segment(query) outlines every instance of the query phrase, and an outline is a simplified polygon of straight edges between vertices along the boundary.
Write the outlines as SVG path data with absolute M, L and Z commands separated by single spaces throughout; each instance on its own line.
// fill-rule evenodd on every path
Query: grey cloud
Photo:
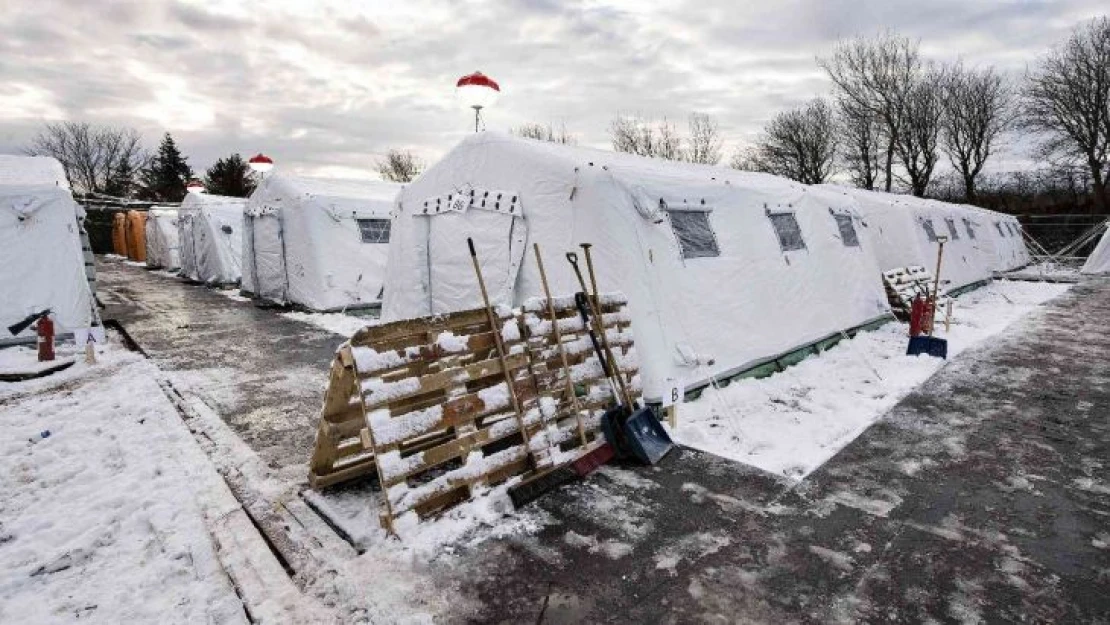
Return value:
M 584 145 L 605 146 L 608 121 L 619 112 L 668 117 L 681 127 L 691 110 L 712 112 L 728 133 L 730 147 L 753 136 L 767 117 L 829 89 L 814 62 L 840 37 L 894 28 L 945 54 L 967 53 L 973 62 L 1007 61 L 1011 66 L 1031 60 L 1100 4 L 1090 1 L 971 3 L 957 0 L 864 2 L 841 0 L 788 0 L 760 7 L 721 0 L 689 0 L 659 8 L 631 5 L 631 9 L 551 0 L 427 5 L 418 10 L 421 28 L 411 35 L 409 24 L 346 2 L 302 3 L 316 12 L 292 17 L 279 10 L 246 11 L 232 18 L 202 5 L 177 2 L 59 3 L 54 0 L 10 0 L 13 9 L 0 25 L 0 67 L 6 84 L 31 85 L 69 118 L 136 125 L 152 147 L 164 131 L 172 131 L 198 170 L 226 153 L 267 151 L 284 167 L 307 173 L 335 166 L 370 172 L 374 159 L 392 146 L 406 147 L 432 161 L 468 132 L 470 114 L 453 103 L 452 90 L 456 77 L 479 68 L 502 82 L 503 100 L 486 115 L 487 127 L 502 129 L 528 121 L 566 123 Z M 153 108 L 169 84 L 184 92 L 186 110 L 205 121 L 200 127 L 160 127 L 158 122 L 129 112 Z M 0 152 L 19 150 L 43 119 L 0 118 Z M 53 17 L 61 10 L 71 17 L 63 23 Z M 176 119 L 166 110 L 166 125 Z

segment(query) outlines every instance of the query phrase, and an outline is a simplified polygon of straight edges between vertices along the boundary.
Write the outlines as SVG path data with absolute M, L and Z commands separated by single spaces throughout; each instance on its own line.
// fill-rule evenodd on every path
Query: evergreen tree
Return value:
M 236 152 L 228 157 L 219 159 L 206 172 L 204 180 L 206 191 L 211 194 L 238 197 L 248 197 L 253 191 L 256 185 L 251 175 L 249 164 Z
M 111 196 L 123 198 L 130 198 L 136 190 L 137 185 L 136 180 L 136 169 L 130 159 L 120 159 L 120 161 L 113 166 L 106 185 L 104 189 L 104 193 Z
M 191 167 L 187 164 L 186 159 L 179 151 L 171 135 L 167 132 L 149 164 L 141 173 L 143 199 L 164 202 L 181 202 L 187 193 L 186 186 L 193 175 Z

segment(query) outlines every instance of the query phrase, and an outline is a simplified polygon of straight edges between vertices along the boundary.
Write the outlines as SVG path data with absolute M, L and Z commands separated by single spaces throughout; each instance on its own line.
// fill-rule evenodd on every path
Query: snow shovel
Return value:
M 586 326 L 594 349 L 618 405 L 608 410 L 601 419 L 602 429 L 607 439 L 617 452 L 618 457 L 633 457 L 645 464 L 654 465 L 674 447 L 673 443 L 651 409 L 645 406 L 637 409 L 625 386 L 618 366 L 605 336 L 600 310 L 590 305 L 599 302 L 596 291 L 596 280 L 593 276 L 589 245 L 583 245 L 595 292 L 592 303 L 587 295 L 585 282 L 578 266 L 576 254 L 568 252 L 567 256 L 584 291 L 575 295 L 576 304 Z M 601 334 L 600 346 L 595 330 Z M 616 390 L 619 386 L 622 392 L 619 396 Z M 617 386 L 613 385 L 612 379 L 617 380 Z M 594 320 L 591 327 L 589 316 Z
M 924 313 L 928 318 L 924 325 L 928 325 L 926 334 L 911 336 L 907 350 L 907 355 L 916 355 L 925 354 L 943 359 L 947 359 L 947 340 L 934 336 L 936 305 L 939 298 L 939 288 L 944 244 L 948 238 L 943 236 L 937 236 L 938 250 L 937 266 L 931 298 L 927 297 L 925 305 L 927 309 Z

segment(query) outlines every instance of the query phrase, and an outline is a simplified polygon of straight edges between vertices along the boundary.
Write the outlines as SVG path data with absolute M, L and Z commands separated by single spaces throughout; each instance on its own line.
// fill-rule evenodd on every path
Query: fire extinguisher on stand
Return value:
M 35 324 L 37 338 L 38 362 L 55 361 L 55 323 L 50 319 L 51 309 L 46 309 L 40 312 L 35 313 L 7 328 L 14 337 L 27 329 L 31 324 Z

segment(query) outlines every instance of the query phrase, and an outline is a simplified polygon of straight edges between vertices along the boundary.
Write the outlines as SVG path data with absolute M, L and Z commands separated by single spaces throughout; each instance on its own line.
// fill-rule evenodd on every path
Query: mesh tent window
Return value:
M 837 214 L 833 214 L 839 230 L 842 243 L 847 247 L 859 247 L 859 242 L 857 233 L 854 226 L 853 220 L 851 215 Z
M 976 238 L 975 231 L 973 225 L 971 221 L 965 218 L 963 220 L 968 237 L 968 238 L 973 240 Z
M 926 219 L 921 221 L 922 226 L 930 242 L 937 242 L 938 240 L 937 235 L 935 231 L 933 221 Z
M 945 221 L 952 240 L 958 240 L 960 237 L 955 222 L 953 218 L 946 218 Z
M 391 230 L 391 223 L 389 219 L 357 219 L 362 243 L 379 244 L 389 243 Z
M 779 241 L 780 247 L 784 252 L 789 251 L 802 250 L 807 249 L 798 223 L 793 213 L 770 213 L 768 216 L 773 226 Z
M 677 210 L 667 210 L 671 227 L 680 245 L 682 257 L 686 259 L 721 256 L 715 234 L 710 224 L 708 211 Z

